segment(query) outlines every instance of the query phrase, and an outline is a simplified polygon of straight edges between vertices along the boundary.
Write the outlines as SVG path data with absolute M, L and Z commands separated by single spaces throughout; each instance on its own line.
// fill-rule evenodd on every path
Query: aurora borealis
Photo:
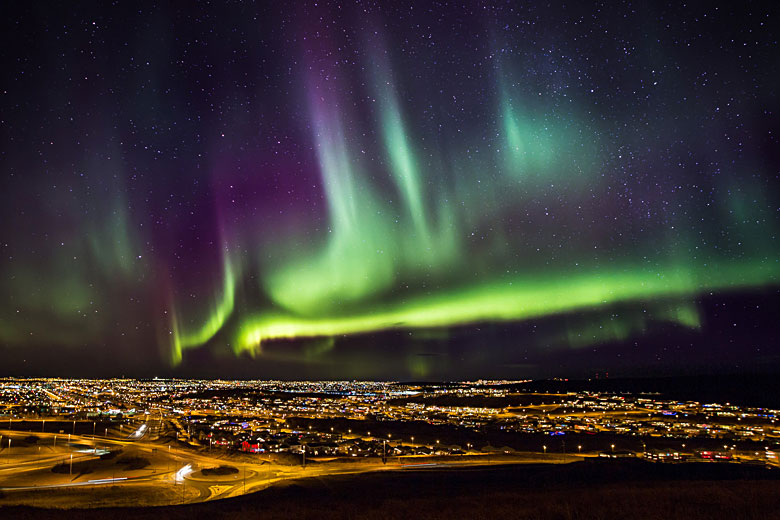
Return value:
M 19 368 L 31 357 L 72 356 L 139 371 L 172 370 L 202 355 L 212 364 L 239 362 L 262 375 L 314 375 L 429 377 L 437 364 L 484 363 L 494 355 L 478 341 L 439 362 L 427 355 L 454 338 L 508 327 L 518 334 L 491 333 L 487 342 L 500 341 L 501 363 L 521 365 L 526 351 L 576 351 L 672 330 L 707 338 L 715 322 L 702 299 L 748 293 L 776 302 L 780 278 L 777 93 L 778 59 L 776 8 L 750 6 L 537 5 L 533 3 L 324 3 L 278 5 L 93 4 L 66 9 L 55 4 L 3 5 L 3 82 L 0 121 L 2 184 L 0 346 Z M 399 361 L 385 373 L 366 366 Z

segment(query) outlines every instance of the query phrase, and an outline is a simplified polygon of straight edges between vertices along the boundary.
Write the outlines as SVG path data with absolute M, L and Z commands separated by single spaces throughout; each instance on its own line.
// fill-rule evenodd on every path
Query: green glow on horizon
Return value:
M 138 233 L 128 216 L 127 202 L 120 182 L 112 178 L 112 182 L 93 192 L 85 190 L 82 194 L 84 205 L 101 216 L 82 224 L 78 211 L 67 200 L 55 199 L 48 202 L 48 210 L 56 214 L 58 222 L 73 226 L 78 231 L 56 241 L 53 248 L 47 249 L 45 243 L 30 242 L 30 251 L 46 251 L 46 255 L 18 255 L 15 269 L 9 269 L 0 280 L 0 291 L 8 297 L 11 308 L 0 313 L 0 343 L 15 344 L 34 343 L 56 345 L 81 345 L 89 341 L 96 341 L 110 330 L 129 329 L 122 314 L 116 313 L 104 290 L 106 284 L 124 288 L 137 286 L 145 281 L 148 266 Z M 112 171 L 112 165 L 99 161 L 88 166 Z
M 666 322 L 692 329 L 700 329 L 701 319 L 698 307 L 689 301 L 663 301 L 661 302 L 642 302 L 641 308 L 633 308 L 594 315 L 589 314 L 567 317 L 563 331 L 546 338 L 546 344 L 567 345 L 573 349 L 614 342 L 620 342 L 647 333 L 653 323 Z

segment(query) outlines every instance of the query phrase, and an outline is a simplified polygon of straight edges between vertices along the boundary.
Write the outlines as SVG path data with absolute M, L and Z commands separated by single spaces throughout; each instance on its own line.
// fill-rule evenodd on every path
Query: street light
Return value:
M 614 452 L 615 445 L 613 444 L 612 443 L 611 448 L 612 452 Z
M 578 452 L 581 453 L 582 447 L 581 445 L 578 445 Z
M 547 447 L 546 445 L 543 445 L 543 451 L 546 455 L 546 451 Z

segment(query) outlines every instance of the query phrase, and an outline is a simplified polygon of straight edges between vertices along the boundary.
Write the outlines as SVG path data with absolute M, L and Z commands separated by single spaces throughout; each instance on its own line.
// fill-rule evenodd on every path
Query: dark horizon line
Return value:
M 379 379 L 341 379 L 315 378 L 305 379 L 283 378 L 274 378 L 256 379 L 244 377 L 218 377 L 174 376 L 167 377 L 155 376 L 136 377 L 132 376 L 68 376 L 34 375 L 0 375 L 0 380 L 9 379 L 29 380 L 44 379 L 116 380 L 127 379 L 143 381 L 163 380 L 234 381 L 253 381 L 268 382 L 272 381 L 287 382 L 367 382 L 382 383 L 415 384 L 423 385 L 473 383 L 481 380 L 488 381 L 505 381 L 514 383 L 531 382 L 556 382 L 563 383 L 650 380 L 678 380 L 682 379 L 733 378 L 772 376 L 780 376 L 780 368 L 763 370 L 725 373 L 707 373 L 656 375 L 637 376 L 595 377 L 586 378 L 558 376 L 538 378 L 516 379 L 500 378 L 429 380 Z

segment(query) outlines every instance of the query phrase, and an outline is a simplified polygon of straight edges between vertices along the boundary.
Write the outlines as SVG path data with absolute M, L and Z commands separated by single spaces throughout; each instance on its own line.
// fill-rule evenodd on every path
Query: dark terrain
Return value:
M 100 519 L 169 519 L 329 518 L 481 518 L 596 519 L 604 518 L 647 519 L 685 518 L 690 520 L 716 518 L 743 519 L 771 519 L 780 517 L 780 471 L 733 464 L 705 464 L 664 465 L 635 461 L 593 461 L 560 466 L 538 465 L 516 465 L 490 468 L 409 470 L 316 479 L 303 479 L 243 497 L 188 506 L 57 511 L 18 507 L 0 509 L 2 519 L 38 519 L 67 514 L 69 518 Z

